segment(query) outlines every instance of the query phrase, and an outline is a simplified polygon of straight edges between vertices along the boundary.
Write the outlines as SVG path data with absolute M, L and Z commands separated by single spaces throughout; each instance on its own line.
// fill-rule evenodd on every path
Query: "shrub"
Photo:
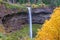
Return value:
M 57 7 L 54 11 L 52 15 L 51 16 L 50 20 L 44 23 L 41 29 L 38 30 L 35 40 L 60 40 L 60 7 Z

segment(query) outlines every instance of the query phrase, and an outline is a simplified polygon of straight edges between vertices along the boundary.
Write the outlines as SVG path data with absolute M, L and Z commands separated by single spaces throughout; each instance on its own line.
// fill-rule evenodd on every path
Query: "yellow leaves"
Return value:
M 47 7 L 47 5 L 42 2 L 40 2 L 42 3 L 38 5 L 41 7 Z
M 48 6 L 43 3 L 42 3 L 40 4 L 36 5 L 38 4 L 33 4 L 31 5 L 33 9 L 34 8 L 46 8 Z
M 38 30 L 37 35 L 35 39 L 36 40 L 60 40 L 60 7 L 59 7 L 57 8 L 56 8 L 51 16 L 50 20 L 45 22 L 42 27 L 42 28 Z
M 32 4 L 32 8 L 38 8 L 38 5 L 34 4 Z
M 51 18 L 55 18 L 59 16 L 60 16 L 60 8 L 59 7 L 55 9 L 54 9 L 53 13 L 51 17 Z M 57 14 L 58 14 L 58 15 L 57 16 Z M 54 16 L 53 17 L 53 15 L 54 15 Z

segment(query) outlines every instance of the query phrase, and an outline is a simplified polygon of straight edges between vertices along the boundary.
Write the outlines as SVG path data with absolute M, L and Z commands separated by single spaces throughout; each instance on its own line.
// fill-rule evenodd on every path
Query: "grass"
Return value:
M 28 24 L 24 25 L 24 27 L 22 29 L 15 32 L 13 32 L 8 35 L 7 34 L 6 40 L 21 40 L 19 39 L 24 40 L 30 40 L 29 33 L 30 35 L 29 30 L 29 25 Z M 36 35 L 37 29 L 41 28 L 42 25 L 40 24 L 33 24 L 33 28 L 32 26 L 33 32 L 33 39 Z
M 33 37 L 36 35 L 37 29 L 41 28 L 41 24 L 33 24 L 32 27 L 33 33 Z M 29 28 L 30 30 L 29 25 L 24 25 L 24 28 L 21 30 L 26 31 L 26 33 L 30 34 L 29 33 Z
M 22 29 L 12 33 L 10 34 L 19 33 L 22 35 L 26 36 L 26 34 L 29 35 L 30 33 L 29 34 L 29 29 L 30 29 L 28 24 L 24 25 Z M 33 24 L 32 27 L 33 32 L 33 36 L 36 35 L 37 29 L 41 28 L 42 25 L 40 24 Z
M 32 26 L 33 32 L 33 39 L 30 39 L 29 33 L 30 35 L 29 29 L 29 25 L 27 24 L 22 26 L 24 27 L 20 30 L 18 30 L 14 32 L 7 34 L 1 33 L 0 31 L 0 40 L 34 40 L 34 38 L 36 35 L 37 29 L 40 29 L 42 25 L 40 24 L 33 24 L 33 28 Z M 1 27 L 1 26 L 0 25 L 0 27 Z

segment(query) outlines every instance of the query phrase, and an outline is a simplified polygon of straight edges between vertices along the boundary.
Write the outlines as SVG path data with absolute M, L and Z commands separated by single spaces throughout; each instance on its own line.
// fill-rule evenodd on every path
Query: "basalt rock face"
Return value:
M 50 18 L 50 14 L 44 14 L 42 11 L 42 14 L 35 14 L 31 17 L 34 17 L 32 18 L 32 22 L 35 24 L 40 24 L 44 23 L 45 20 Z
M 0 24 L 3 24 L 5 28 L 5 29 L 7 32 L 11 32 L 16 30 L 20 30 L 21 29 L 23 24 L 29 24 L 29 18 L 27 9 L 25 10 L 26 9 L 22 9 L 12 8 L 14 9 L 7 8 L 5 4 L 4 3 L 0 3 Z M 32 23 L 35 24 L 40 24 L 44 23 L 45 20 L 50 18 L 50 14 L 51 14 L 53 9 L 52 9 L 48 7 L 44 8 L 35 8 L 33 9 L 32 7 Z M 18 12 L 19 12 L 19 13 L 18 14 Z
M 22 25 L 25 24 L 29 24 L 29 19 L 28 12 L 20 12 L 18 13 L 14 13 L 5 15 L 2 19 L 1 19 L 4 26 L 5 26 L 5 30 L 10 30 L 7 32 L 10 32 L 21 29 Z M 52 12 L 50 11 L 51 12 L 44 10 L 46 11 L 42 10 L 41 12 L 38 8 L 38 10 L 34 10 L 36 11 L 32 10 L 32 23 L 35 24 L 43 24 L 46 19 L 49 19 Z
M 2 22 L 3 24 L 9 21 L 13 21 L 11 22 L 15 21 L 13 22 L 17 21 L 15 22 L 20 21 L 22 21 L 20 23 L 24 24 L 29 23 L 29 16 L 28 12 L 18 12 L 20 13 L 15 13 L 6 15 L 2 18 Z M 35 24 L 39 24 L 44 23 L 45 20 L 50 18 L 51 13 L 49 12 L 45 12 L 41 11 L 43 12 L 37 13 L 32 12 L 32 23 Z
M 35 8 L 37 9 L 32 9 L 32 23 L 36 24 L 40 24 L 44 23 L 44 21 L 49 19 L 52 12 L 52 9 L 50 8 Z

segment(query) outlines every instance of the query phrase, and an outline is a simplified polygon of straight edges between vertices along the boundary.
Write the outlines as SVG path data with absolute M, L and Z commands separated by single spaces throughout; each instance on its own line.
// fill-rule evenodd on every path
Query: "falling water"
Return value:
M 32 16 L 31 11 L 31 7 L 26 7 L 28 8 L 29 16 L 29 20 L 30 32 L 30 36 L 32 40 Z

